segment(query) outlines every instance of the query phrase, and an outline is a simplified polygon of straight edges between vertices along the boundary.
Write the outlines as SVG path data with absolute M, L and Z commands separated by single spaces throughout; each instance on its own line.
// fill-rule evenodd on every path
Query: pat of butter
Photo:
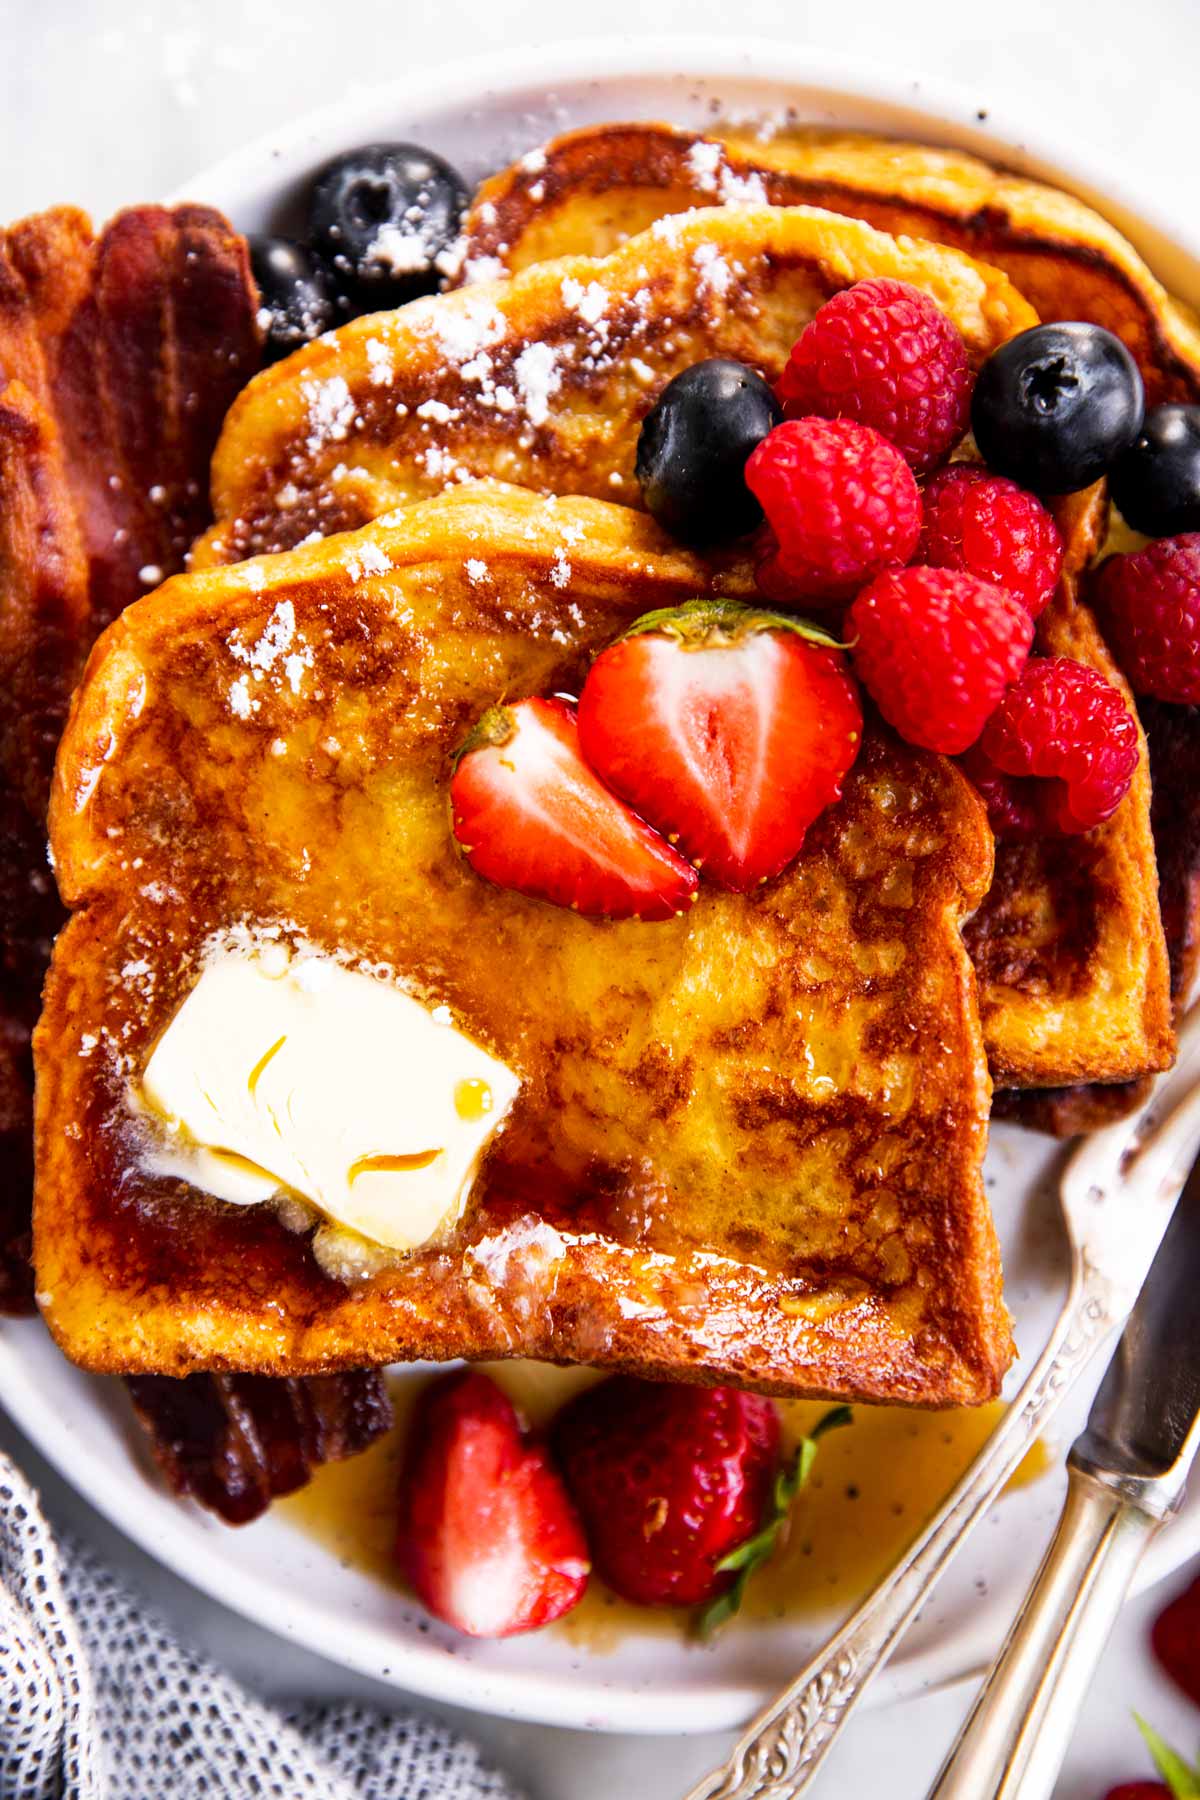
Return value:
M 257 956 L 229 952 L 210 960 L 155 1047 L 144 1071 L 140 1099 L 165 1123 L 167 1142 L 149 1161 L 157 1171 L 179 1175 L 221 1199 L 249 1205 L 290 1189 L 342 1225 L 387 1248 L 410 1249 L 459 1218 L 485 1146 L 513 1103 L 520 1084 L 515 1074 L 452 1024 L 444 1007 L 432 1011 L 401 989 L 314 953 L 291 956 L 274 944 Z

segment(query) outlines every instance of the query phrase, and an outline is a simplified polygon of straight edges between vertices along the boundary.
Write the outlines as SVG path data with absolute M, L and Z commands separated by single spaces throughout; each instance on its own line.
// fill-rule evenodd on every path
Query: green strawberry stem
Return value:
M 740 1609 L 748 1581 L 752 1573 L 773 1555 L 797 1497 L 809 1480 L 816 1457 L 820 1438 L 830 1431 L 850 1425 L 853 1418 L 852 1409 L 845 1404 L 830 1408 L 815 1424 L 810 1434 L 800 1439 L 793 1456 L 777 1474 L 763 1522 L 758 1532 L 731 1551 L 716 1566 L 719 1573 L 735 1572 L 736 1580 L 702 1610 L 696 1620 L 696 1635 L 706 1640 Z
M 1157 1770 L 1176 1800 L 1195 1800 L 1200 1794 L 1200 1765 L 1190 1765 L 1169 1746 L 1157 1731 L 1135 1712 L 1134 1720 L 1148 1748 Z
M 694 598 L 675 607 L 655 610 L 641 617 L 622 634 L 621 640 L 653 632 L 670 637 L 685 649 L 702 649 L 724 644 L 733 644 L 748 635 L 765 631 L 786 631 L 822 647 L 841 649 L 846 647 L 814 621 L 758 608 L 734 600 L 719 598 Z

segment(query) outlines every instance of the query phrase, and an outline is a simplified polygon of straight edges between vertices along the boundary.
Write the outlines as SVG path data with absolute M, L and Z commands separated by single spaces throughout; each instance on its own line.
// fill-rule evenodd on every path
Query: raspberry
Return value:
M 873 429 L 851 422 L 811 418 L 786 422 L 771 432 L 747 459 L 745 481 L 762 506 L 778 545 L 760 572 L 760 584 L 774 599 L 832 601 L 847 599 L 876 573 L 907 562 L 918 545 L 922 504 L 914 478 L 900 454 Z
M 789 419 L 806 415 L 850 419 L 872 427 L 893 442 L 916 472 L 926 472 L 941 463 L 967 431 L 974 380 L 961 334 L 928 296 L 906 283 L 887 278 L 858 282 L 821 306 L 793 348 L 776 392 Z
M 1137 724 L 1119 691 L 1094 670 L 1069 658 L 1032 658 L 987 724 L 966 766 L 984 793 L 996 834 L 1085 833 L 1111 816 L 1129 788 L 1140 756 Z
M 1026 662 L 1034 625 L 1023 605 L 1006 592 L 963 572 L 915 567 L 882 574 L 860 593 L 847 614 L 846 628 L 858 674 L 887 721 L 910 743 L 950 755 L 969 748 Z
M 1036 619 L 1051 597 L 1060 576 L 1063 556 L 1062 540 L 1054 520 L 1036 496 L 975 464 L 957 464 L 934 475 L 923 488 L 924 523 L 918 561 L 930 566 L 964 570 L 1005 589 L 1019 599 Z
M 1094 591 L 1102 622 L 1117 659 L 1135 692 L 1178 704 L 1200 704 L 1200 532 L 1160 540 L 1139 551 L 1109 558 L 1099 569 Z

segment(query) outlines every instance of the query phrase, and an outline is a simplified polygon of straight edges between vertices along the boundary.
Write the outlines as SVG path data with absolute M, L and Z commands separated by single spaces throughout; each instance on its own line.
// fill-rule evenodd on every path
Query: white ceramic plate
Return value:
M 739 1723 L 788 1678 L 827 1632 L 829 1623 L 807 1620 L 729 1630 L 707 1650 L 655 1633 L 627 1636 L 609 1654 L 583 1653 L 550 1632 L 498 1644 L 470 1642 L 433 1624 L 395 1590 L 344 1564 L 287 1518 L 275 1515 L 237 1532 L 170 1498 L 147 1470 L 118 1384 L 85 1377 L 60 1357 L 39 1322 L 5 1323 L 0 1334 L 0 1400 L 45 1456 L 118 1526 L 175 1571 L 249 1618 L 366 1674 L 452 1703 L 567 1726 L 658 1732 L 711 1730 Z M 1115 215 L 1176 292 L 1200 302 L 1200 252 L 1153 218 L 1153 206 L 1063 146 L 993 115 L 980 127 L 981 96 L 949 93 L 772 45 L 674 39 L 576 46 L 458 65 L 330 107 L 189 182 L 187 196 L 219 205 L 244 229 L 279 227 L 294 215 L 313 169 L 339 151 L 378 137 L 410 137 L 439 149 L 475 178 L 565 127 L 606 119 L 642 117 L 702 126 L 716 116 L 778 116 L 868 128 L 968 147 L 1070 185 Z M 872 1694 L 877 1701 L 959 1678 L 985 1661 L 999 1640 L 1058 1514 L 1063 1478 L 1050 1475 L 1005 1497 L 967 1544 Z M 1032 1137 L 1001 1127 L 994 1132 L 987 1176 L 1005 1252 L 1007 1288 L 1025 1368 L 1042 1345 L 1062 1294 L 1063 1260 L 1056 1205 L 1047 1185 L 1059 1152 Z M 1158 1540 L 1139 1576 L 1146 1583 L 1200 1548 L 1200 1499 Z M 1057 1440 L 1069 1442 L 1087 1410 L 1085 1391 L 1057 1425 Z

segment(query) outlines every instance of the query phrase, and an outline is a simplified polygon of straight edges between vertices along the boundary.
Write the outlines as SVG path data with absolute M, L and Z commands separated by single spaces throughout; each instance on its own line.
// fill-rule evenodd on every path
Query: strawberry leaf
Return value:
M 797 1496 L 809 1480 L 817 1454 L 819 1439 L 829 1431 L 849 1425 L 853 1418 L 852 1409 L 845 1404 L 830 1409 L 798 1443 L 794 1455 L 778 1472 L 762 1525 L 756 1533 L 726 1555 L 716 1566 L 718 1573 L 735 1573 L 735 1581 L 703 1609 L 696 1621 L 697 1635 L 706 1640 L 739 1610 L 750 1575 L 772 1557 Z
M 1157 1731 L 1135 1712 L 1133 1716 L 1158 1771 L 1176 1800 L 1195 1800 L 1200 1794 L 1200 1766 L 1191 1766 L 1169 1746 Z
M 725 598 L 697 598 L 674 607 L 655 610 L 639 618 L 622 635 L 623 639 L 654 632 L 673 638 L 685 649 L 700 649 L 723 643 L 734 643 L 748 634 L 763 631 L 789 632 L 821 647 L 841 649 L 846 647 L 816 622 L 802 617 L 770 611 Z

